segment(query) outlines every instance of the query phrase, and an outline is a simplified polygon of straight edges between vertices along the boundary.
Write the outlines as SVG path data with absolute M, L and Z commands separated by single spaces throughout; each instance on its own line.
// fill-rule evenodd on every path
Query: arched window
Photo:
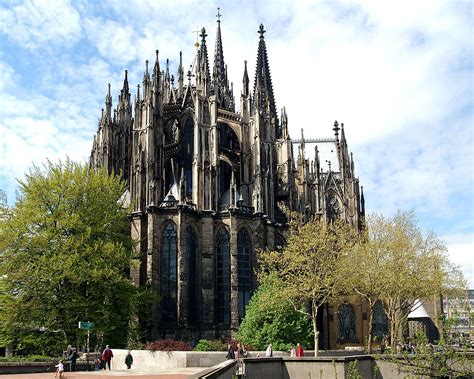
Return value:
M 245 307 L 250 299 L 251 283 L 251 262 L 250 258 L 251 246 L 251 241 L 249 233 L 245 229 L 241 229 L 238 234 L 237 238 L 238 280 L 238 304 L 239 320 L 243 319 L 245 315 Z
M 184 172 L 186 188 L 186 195 L 192 195 L 192 185 L 193 181 L 192 174 L 192 168 L 194 156 L 194 124 L 191 117 L 189 117 L 184 124 L 182 146 L 181 144 L 182 154 L 182 160 L 184 167 Z
M 188 322 L 196 322 L 199 318 L 199 288 L 197 279 L 198 277 L 197 257 L 198 251 L 198 244 L 196 235 L 191 228 L 187 228 L 186 233 L 186 275 L 188 295 Z
M 221 228 L 217 234 L 216 241 L 216 300 L 215 307 L 216 323 L 230 323 L 230 293 L 231 295 L 230 286 L 230 251 L 229 236 L 227 232 L 224 228 Z
M 354 308 L 351 304 L 343 303 L 339 308 L 339 336 L 338 340 L 342 343 L 356 342 L 356 334 L 355 313 Z
M 373 317 L 372 328 L 373 336 L 376 337 L 378 341 L 381 341 L 384 336 L 388 335 L 388 319 L 386 314 L 383 308 L 381 301 L 377 301 L 374 306 L 374 312 Z
M 175 228 L 172 223 L 167 223 L 164 228 L 162 236 L 162 241 L 161 245 L 162 249 L 161 266 L 161 289 L 162 321 L 175 321 L 177 318 L 177 236 Z

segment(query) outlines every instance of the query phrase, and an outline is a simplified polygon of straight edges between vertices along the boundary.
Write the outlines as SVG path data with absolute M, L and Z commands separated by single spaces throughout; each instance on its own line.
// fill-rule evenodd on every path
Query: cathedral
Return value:
M 90 156 L 90 167 L 95 170 L 101 168 L 122 176 L 129 186 L 124 196 L 130 205 L 131 235 L 136 243 L 134 255 L 138 262 L 129 275 L 136 284 L 146 286 L 159 295 L 159 302 L 153 306 L 147 321 L 148 339 L 169 338 L 196 341 L 201 338 L 214 339 L 229 339 L 237 329 L 245 313 L 245 307 L 257 285 L 255 270 L 257 249 L 277 249 L 285 245 L 287 228 L 286 210 L 301 211 L 305 218 L 318 217 L 329 221 L 339 218 L 359 229 L 364 217 L 364 197 L 354 170 L 354 160 L 348 150 L 343 124 L 336 122 L 331 126 L 335 137 L 305 139 L 302 131 L 299 140 L 291 140 L 288 130 L 288 117 L 284 107 L 278 115 L 273 89 L 263 25 L 258 30 L 258 50 L 253 88 L 248 75 L 247 62 L 243 62 L 242 91 L 237 103 L 227 73 L 221 31 L 221 21 L 218 17 L 213 63 L 211 72 L 205 29 L 201 31 L 195 59 L 190 69 L 185 72 L 181 52 L 176 77 L 170 73 L 168 60 L 164 69 L 160 67 L 158 51 L 152 68 L 146 63 L 142 84 L 137 86 L 136 99 L 132 102 L 126 70 L 117 104 L 113 110 L 110 84 Z M 330 305 L 321 317 L 322 347 L 336 346 L 337 328 Z M 320 156 L 323 150 L 331 153 L 330 161 Z M 351 324 L 362 311 L 352 310 Z M 352 333 L 363 342 L 362 331 Z M 298 153 L 294 155 L 293 145 L 298 145 Z M 314 153 L 307 150 L 314 145 Z

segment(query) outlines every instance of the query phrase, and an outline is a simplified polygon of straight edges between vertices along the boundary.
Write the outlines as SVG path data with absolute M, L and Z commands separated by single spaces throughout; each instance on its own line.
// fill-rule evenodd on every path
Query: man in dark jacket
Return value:
M 235 353 L 232 347 L 231 348 L 231 344 L 228 344 L 228 350 L 226 358 L 229 359 L 235 359 Z

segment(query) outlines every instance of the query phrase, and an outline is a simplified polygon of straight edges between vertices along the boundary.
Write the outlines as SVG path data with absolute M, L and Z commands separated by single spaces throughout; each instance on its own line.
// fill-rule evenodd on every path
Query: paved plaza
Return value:
M 164 379 L 183 379 L 188 378 L 192 375 L 205 369 L 201 367 L 189 367 L 187 368 L 180 368 L 159 370 L 155 369 L 151 370 L 141 369 L 122 370 L 79 372 L 66 372 L 62 375 L 64 379 L 98 379 L 108 377 L 123 377 L 121 378 L 136 377 L 142 379 L 149 379 L 153 378 Z M 50 373 L 18 374 L 1 375 L 3 377 L 7 378 L 28 379 L 55 378 L 55 372 Z

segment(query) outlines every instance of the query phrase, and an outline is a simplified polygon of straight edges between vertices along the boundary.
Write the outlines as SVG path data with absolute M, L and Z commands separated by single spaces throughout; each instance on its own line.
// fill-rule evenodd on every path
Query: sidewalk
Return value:
M 109 377 L 134 378 L 145 379 L 150 379 L 154 378 L 161 379 L 184 379 L 188 378 L 192 375 L 205 369 L 201 367 L 190 367 L 188 368 L 182 368 L 159 370 L 141 370 L 137 369 L 125 370 L 114 370 L 110 371 L 108 370 L 84 372 L 65 372 L 63 375 L 63 379 L 99 379 Z M 45 378 L 54 379 L 55 372 L 50 373 L 20 374 L 14 374 L 2 375 L 2 377 L 14 379 L 38 379 Z

